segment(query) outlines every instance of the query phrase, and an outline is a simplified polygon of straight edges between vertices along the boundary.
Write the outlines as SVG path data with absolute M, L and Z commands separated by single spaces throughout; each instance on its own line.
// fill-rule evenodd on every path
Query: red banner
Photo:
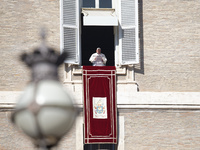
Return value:
M 104 143 L 116 144 L 117 142 L 117 128 L 116 121 L 117 117 L 116 104 L 116 70 L 114 66 L 84 66 L 83 69 L 83 76 L 84 98 L 84 140 L 85 144 Z

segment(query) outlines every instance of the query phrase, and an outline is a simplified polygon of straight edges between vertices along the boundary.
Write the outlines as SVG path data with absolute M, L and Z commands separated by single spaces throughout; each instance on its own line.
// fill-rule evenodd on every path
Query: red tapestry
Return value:
M 83 76 L 84 98 L 84 130 L 84 140 L 85 144 L 104 143 L 116 144 L 117 142 L 117 128 L 116 121 L 117 117 L 116 106 L 116 70 L 114 66 L 83 66 Z

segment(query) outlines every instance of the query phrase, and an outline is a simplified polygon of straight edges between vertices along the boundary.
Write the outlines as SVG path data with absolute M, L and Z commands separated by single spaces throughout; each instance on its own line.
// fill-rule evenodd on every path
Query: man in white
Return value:
M 96 53 L 92 54 L 89 60 L 92 64 L 93 62 L 93 66 L 105 66 L 105 65 L 107 61 L 107 60 L 104 54 L 102 53 L 101 52 L 101 48 L 97 48 L 96 51 Z

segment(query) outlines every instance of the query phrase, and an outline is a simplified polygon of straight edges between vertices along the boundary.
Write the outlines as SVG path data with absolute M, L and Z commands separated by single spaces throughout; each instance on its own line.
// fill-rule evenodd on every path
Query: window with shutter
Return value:
M 61 0 L 61 51 L 67 51 L 70 57 L 66 61 L 66 63 L 73 64 L 81 64 L 82 58 L 80 55 L 81 53 L 81 42 L 82 44 L 80 36 L 81 24 L 83 24 L 80 19 L 81 15 L 81 11 L 80 8 L 85 7 L 89 7 L 91 3 L 91 5 L 96 8 L 103 7 L 114 7 L 112 8 L 118 15 L 116 16 L 118 22 L 117 23 L 119 30 L 115 29 L 115 59 L 116 65 L 120 64 L 123 65 L 134 64 L 139 63 L 138 36 L 138 0 L 107 0 L 109 1 L 103 0 Z M 101 23 L 101 25 L 107 23 L 104 19 Z M 100 9 L 92 9 L 97 12 Z M 95 26 L 100 26 L 100 24 L 95 24 Z M 82 2 L 80 6 L 80 2 Z M 95 46 L 98 47 L 99 45 Z
M 80 10 L 79 5 L 79 0 L 61 0 L 61 8 L 62 6 L 61 13 L 61 37 L 61 49 L 62 51 L 66 51 L 68 53 L 69 57 L 66 61 L 66 63 L 75 64 L 79 64 L 80 60 L 79 55 L 80 54 L 79 45 L 79 23 Z
M 135 64 L 139 62 L 138 45 L 138 0 L 120 0 L 121 11 L 120 16 L 120 20 L 119 18 L 120 23 L 119 30 L 119 34 L 120 52 L 120 62 L 122 65 L 131 64 Z

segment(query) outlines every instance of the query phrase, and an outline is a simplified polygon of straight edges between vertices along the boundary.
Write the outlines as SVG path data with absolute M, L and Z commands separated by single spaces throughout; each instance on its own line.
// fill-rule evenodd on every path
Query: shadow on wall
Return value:
M 138 15 L 139 19 L 139 55 L 140 53 L 139 60 L 139 64 L 135 65 L 135 73 L 145 74 L 144 73 L 144 49 L 143 34 L 143 0 L 140 0 L 138 3 L 138 13 L 139 17 Z

